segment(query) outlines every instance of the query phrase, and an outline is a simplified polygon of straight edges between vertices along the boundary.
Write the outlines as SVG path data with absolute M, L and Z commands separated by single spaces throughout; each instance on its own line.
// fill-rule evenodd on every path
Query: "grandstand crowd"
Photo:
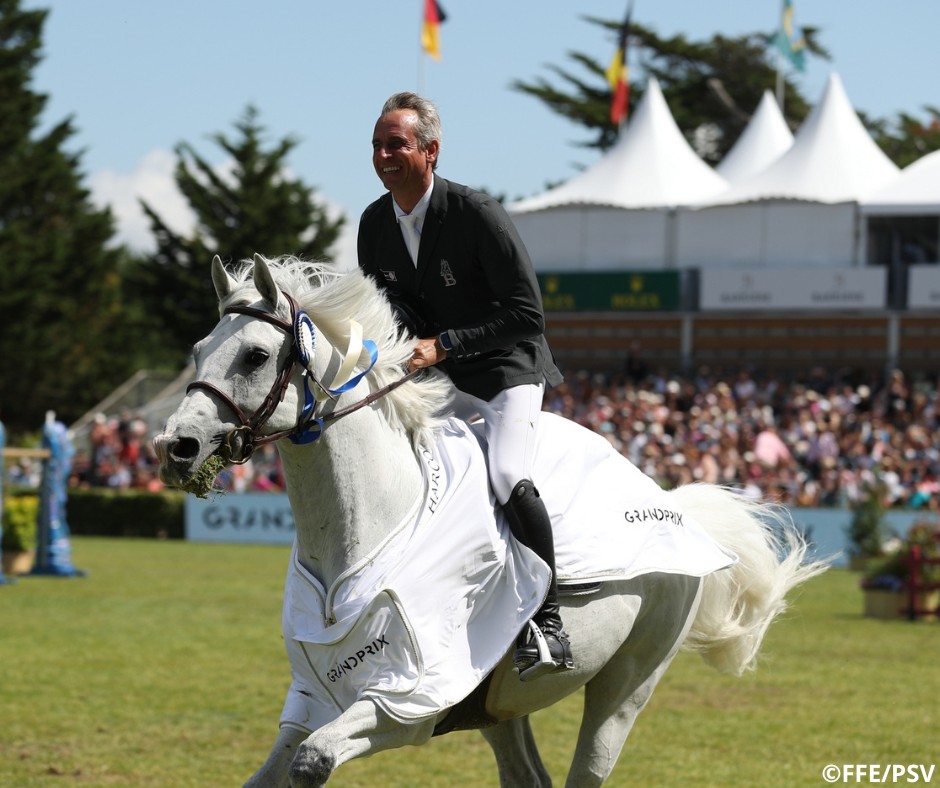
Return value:
M 641 363 L 630 363 L 613 375 L 569 371 L 563 384 L 545 393 L 544 409 L 564 416 L 604 436 L 614 448 L 666 488 L 695 481 L 732 485 L 752 496 L 798 506 L 846 506 L 878 489 L 886 506 L 940 510 L 940 434 L 937 380 L 912 379 L 900 371 L 864 380 L 835 377 L 818 368 L 793 381 L 741 372 L 730 375 L 706 369 L 685 377 L 649 370 Z M 129 413 L 117 419 L 99 419 L 92 430 L 89 450 L 75 455 L 72 484 L 157 490 L 160 486 L 147 425 Z M 221 486 L 231 491 L 282 491 L 283 480 L 276 450 L 267 445 L 246 464 L 225 471 Z
M 886 506 L 940 510 L 940 429 L 936 381 L 912 381 L 897 370 L 885 380 L 849 381 L 832 379 L 822 370 L 813 370 L 802 380 L 784 381 L 777 377 L 756 377 L 745 371 L 727 377 L 704 369 L 690 379 L 635 371 L 611 377 L 581 373 L 568 376 L 565 383 L 547 393 L 544 407 L 601 433 L 622 454 L 668 489 L 694 480 L 741 487 L 750 496 L 798 506 L 847 506 L 877 490 Z

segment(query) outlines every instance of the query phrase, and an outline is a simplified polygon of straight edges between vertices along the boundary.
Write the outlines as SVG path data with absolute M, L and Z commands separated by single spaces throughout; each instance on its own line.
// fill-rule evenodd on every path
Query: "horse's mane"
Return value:
M 348 346 L 351 318 L 361 324 L 364 338 L 373 340 L 378 348 L 378 359 L 367 377 L 373 392 L 401 378 L 412 353 L 414 342 L 399 326 L 383 291 L 358 269 L 343 270 L 331 264 L 306 260 L 291 255 L 266 260 L 273 277 L 281 290 L 291 295 L 302 309 L 306 310 L 317 328 L 331 345 L 343 350 Z M 444 373 L 433 370 L 395 389 L 377 402 L 391 425 L 409 434 L 415 447 L 427 441 L 446 415 L 454 393 L 453 385 Z M 244 259 L 231 274 L 236 283 L 231 298 L 245 286 L 253 286 L 251 275 L 254 261 Z M 359 364 L 368 364 L 368 355 L 364 350 Z

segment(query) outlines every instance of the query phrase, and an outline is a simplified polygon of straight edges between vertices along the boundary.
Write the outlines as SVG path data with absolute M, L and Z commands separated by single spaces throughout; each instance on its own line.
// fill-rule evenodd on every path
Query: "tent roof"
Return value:
M 869 214 L 940 214 L 940 149 L 926 155 L 904 168 L 896 179 L 869 195 L 860 205 L 862 212 Z
M 716 168 L 716 172 L 732 184 L 740 182 L 766 168 L 790 148 L 793 142 L 793 136 L 785 121 L 777 103 L 770 92 L 765 90 L 756 110 L 742 134 Z
M 696 155 L 683 136 L 669 110 L 657 80 L 650 79 L 645 93 L 632 118 L 614 146 L 601 158 L 588 168 L 563 184 L 539 195 L 511 204 L 508 208 L 511 212 L 518 213 L 579 204 L 625 208 L 657 208 L 691 204 L 719 193 L 727 186 L 725 180 Z
M 768 199 L 790 199 L 829 203 L 855 201 L 885 185 L 898 176 L 898 169 L 878 147 L 862 124 L 847 98 L 841 81 L 836 74 L 831 74 L 822 97 L 798 131 L 790 148 L 767 168 L 736 184 L 714 199 L 700 201 L 706 205 L 729 204 Z

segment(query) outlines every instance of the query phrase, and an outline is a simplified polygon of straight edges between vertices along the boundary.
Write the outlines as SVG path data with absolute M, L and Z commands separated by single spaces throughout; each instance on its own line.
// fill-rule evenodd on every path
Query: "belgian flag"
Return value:
M 622 121 L 626 119 L 628 113 L 629 91 L 629 71 L 627 58 L 628 42 L 632 12 L 632 1 L 620 31 L 618 48 L 606 72 L 606 76 L 612 91 L 612 96 L 610 110 L 610 119 L 615 126 L 619 126 Z

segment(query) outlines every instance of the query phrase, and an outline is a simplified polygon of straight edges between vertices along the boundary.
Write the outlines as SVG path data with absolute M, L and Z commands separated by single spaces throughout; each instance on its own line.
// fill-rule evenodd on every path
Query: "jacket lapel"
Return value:
M 388 240 L 385 244 L 380 243 L 379 248 L 384 248 L 378 267 L 386 280 L 394 285 L 403 286 L 409 286 L 413 280 L 415 266 L 411 259 L 395 214 L 390 194 L 387 203 L 382 213 L 383 221 L 381 237 Z
M 448 183 L 445 179 L 435 176 L 430 202 L 422 229 L 416 272 L 417 281 L 422 281 L 434 256 L 434 250 L 446 216 Z

